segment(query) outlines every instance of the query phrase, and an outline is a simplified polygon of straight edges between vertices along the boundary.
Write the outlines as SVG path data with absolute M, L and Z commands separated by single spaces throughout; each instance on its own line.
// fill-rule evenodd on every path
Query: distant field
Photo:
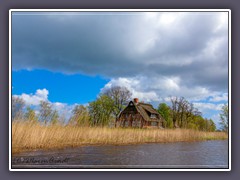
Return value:
M 203 132 L 194 130 L 184 129 L 131 129 L 113 128 L 87 127 L 67 126 L 57 125 L 47 126 L 43 126 L 39 124 L 33 124 L 21 122 L 12 122 L 12 152 L 13 154 L 25 151 L 33 150 L 38 149 L 52 149 L 68 147 L 74 147 L 84 145 L 97 145 L 114 144 L 118 145 L 129 144 L 152 143 L 185 142 L 195 141 L 227 139 L 228 137 L 226 133 L 222 132 Z

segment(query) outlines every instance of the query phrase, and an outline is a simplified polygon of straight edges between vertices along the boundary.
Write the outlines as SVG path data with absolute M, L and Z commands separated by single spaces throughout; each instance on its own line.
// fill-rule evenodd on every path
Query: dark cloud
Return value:
M 46 69 L 66 73 L 82 73 L 92 75 L 101 75 L 111 78 L 145 76 L 150 78 L 177 77 L 180 79 L 178 86 L 197 87 L 204 87 L 213 91 L 226 91 L 228 82 L 228 39 L 227 14 L 217 12 L 161 13 L 106 13 L 102 12 L 94 13 L 72 13 L 68 14 L 50 13 L 31 13 L 24 15 L 19 12 L 12 16 L 12 61 L 13 69 Z

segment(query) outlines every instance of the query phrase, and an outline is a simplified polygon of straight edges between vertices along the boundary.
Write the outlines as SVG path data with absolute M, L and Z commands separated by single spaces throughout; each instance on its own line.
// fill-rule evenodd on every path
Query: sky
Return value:
M 12 17 L 12 94 L 23 98 L 27 105 L 38 106 L 41 100 L 46 100 L 53 104 L 53 107 L 60 111 L 64 109 L 66 114 L 70 113 L 75 104 L 86 104 L 94 100 L 105 89 L 115 86 L 126 86 L 132 93 L 132 98 L 138 97 L 140 101 L 151 103 L 156 107 L 159 103 L 164 102 L 170 104 L 170 96 L 184 97 L 202 112 L 204 117 L 211 118 L 218 124 L 220 111 L 223 104 L 228 103 L 228 12 L 222 12 L 13 12 Z

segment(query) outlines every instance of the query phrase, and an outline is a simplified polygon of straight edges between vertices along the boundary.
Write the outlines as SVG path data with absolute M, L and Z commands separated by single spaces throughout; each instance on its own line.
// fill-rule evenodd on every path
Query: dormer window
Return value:
M 151 113 L 150 118 L 156 118 L 156 114 L 152 114 Z

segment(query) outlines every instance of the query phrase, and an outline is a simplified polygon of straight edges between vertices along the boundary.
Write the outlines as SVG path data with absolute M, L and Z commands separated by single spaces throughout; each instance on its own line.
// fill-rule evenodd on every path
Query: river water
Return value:
M 189 142 L 167 143 L 154 143 L 135 145 L 124 145 L 118 146 L 114 145 L 94 146 L 86 146 L 75 148 L 69 148 L 51 151 L 37 151 L 19 154 L 13 157 L 12 158 L 12 168 L 69 168 L 73 169 L 78 168 L 169 168 L 167 169 L 177 168 L 228 168 L 228 140 L 222 140 L 214 141 Z

